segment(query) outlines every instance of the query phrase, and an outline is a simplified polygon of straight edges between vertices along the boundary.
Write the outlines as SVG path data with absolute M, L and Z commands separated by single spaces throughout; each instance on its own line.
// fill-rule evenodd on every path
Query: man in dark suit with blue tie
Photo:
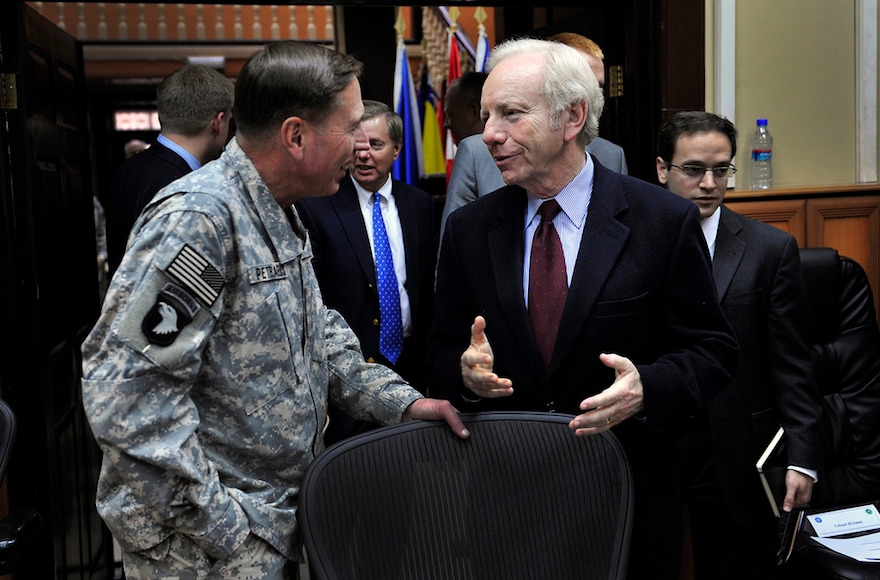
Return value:
M 437 233 L 433 216 L 433 204 L 429 193 L 391 177 L 392 167 L 401 150 L 403 137 L 403 121 L 386 104 L 376 101 L 364 100 L 365 113 L 361 125 L 369 142 L 356 143 L 355 159 L 335 196 L 303 199 L 296 203 L 297 212 L 308 230 L 314 256 L 313 264 L 326 305 L 340 312 L 359 338 L 364 356 L 368 362 L 379 362 L 389 366 L 422 392 L 426 392 L 425 355 L 428 332 L 433 314 L 433 271 L 437 245 Z M 369 427 L 352 421 L 333 410 L 325 442 L 330 443 Z M 392 287 L 385 293 L 382 286 L 386 270 Z
M 698 579 L 777 578 L 778 522 L 767 500 L 754 466 L 757 460 L 780 426 L 785 429 L 788 454 L 785 512 L 809 501 L 820 464 L 822 451 L 821 400 L 813 378 L 813 366 L 810 351 L 810 314 L 796 240 L 784 231 L 736 213 L 722 203 L 727 190 L 729 176 L 735 172 L 732 161 L 736 152 L 736 131 L 731 121 L 709 112 L 697 111 L 676 113 L 659 129 L 657 166 L 658 179 L 669 191 L 699 206 L 702 228 L 713 263 L 714 280 L 720 303 L 740 345 L 739 369 L 732 384 L 710 403 L 707 414 L 696 417 L 685 440 L 683 488 L 693 534 L 695 574 Z
M 157 107 L 161 132 L 147 149 L 126 159 L 115 174 L 111 182 L 105 209 L 106 219 L 109 270 L 111 274 L 116 270 L 123 256 L 131 229 L 145 206 L 161 188 L 218 157 L 228 141 L 234 96 L 234 86 L 231 80 L 218 71 L 200 64 L 187 64 L 168 75 L 157 87 Z
M 493 51 L 480 105 L 486 122 L 483 137 L 508 186 L 475 200 L 450 215 L 442 242 L 437 273 L 436 310 L 428 357 L 431 395 L 451 400 L 457 409 L 552 411 L 572 414 L 572 436 L 586 436 L 612 429 L 624 446 L 634 471 L 635 517 L 629 564 L 629 578 L 678 579 L 683 535 L 677 460 L 679 428 L 700 411 L 728 384 L 736 366 L 737 344 L 717 302 L 706 245 L 701 236 L 697 208 L 655 185 L 607 170 L 585 153 L 585 146 L 596 136 L 604 99 L 596 79 L 578 51 L 561 43 L 522 38 L 502 43 Z M 544 218 L 542 205 L 552 202 L 562 209 L 554 218 Z M 536 306 L 560 314 L 540 320 L 534 311 Z M 546 292 L 534 292 L 550 280 L 561 280 Z M 549 232 L 550 243 L 533 234 L 537 231 Z M 590 515 L 571 513 L 574 522 Z M 532 276 L 537 271 L 553 271 L 552 275 Z

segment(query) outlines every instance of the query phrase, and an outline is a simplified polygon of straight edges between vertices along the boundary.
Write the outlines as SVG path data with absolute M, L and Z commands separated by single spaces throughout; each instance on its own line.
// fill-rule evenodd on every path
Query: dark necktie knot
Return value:
M 545 201 L 539 206 L 538 211 L 540 213 L 542 222 L 551 222 L 561 210 L 559 203 L 554 199 L 550 199 Z

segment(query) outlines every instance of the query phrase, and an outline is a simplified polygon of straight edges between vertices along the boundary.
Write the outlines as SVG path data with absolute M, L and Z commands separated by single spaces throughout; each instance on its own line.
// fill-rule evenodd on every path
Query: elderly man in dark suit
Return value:
M 385 103 L 365 99 L 365 112 L 361 125 L 369 142 L 356 143 L 355 158 L 337 193 L 331 197 L 303 199 L 296 204 L 297 211 L 309 231 L 314 256 L 313 263 L 325 303 L 341 313 L 360 340 L 362 351 L 368 362 L 379 362 L 392 368 L 421 392 L 426 392 L 425 354 L 428 333 L 433 313 L 433 270 L 438 240 L 429 193 L 391 177 L 391 169 L 402 148 L 403 122 Z M 378 280 L 376 235 L 372 212 L 374 203 L 380 203 L 396 276 L 396 290 L 394 298 L 400 304 L 403 344 L 399 356 L 390 355 L 382 349 L 382 327 L 388 317 L 382 310 Z M 357 423 L 333 410 L 325 441 L 331 443 L 371 426 Z
M 126 243 L 133 226 L 143 209 L 160 189 L 204 164 L 219 157 L 229 138 L 234 92 L 233 82 L 221 73 L 204 65 L 186 64 L 169 75 L 157 86 L 157 106 L 161 132 L 149 147 L 125 160 L 112 179 L 106 206 L 108 261 L 111 274 L 118 267 L 126 248 Z
M 584 153 L 586 144 L 596 136 L 604 100 L 597 82 L 578 51 L 560 43 L 522 38 L 500 44 L 493 52 L 481 104 L 486 123 L 483 137 L 508 185 L 459 209 L 450 216 L 442 242 L 437 277 L 436 310 L 428 356 L 432 395 L 449 399 L 461 410 L 534 410 L 570 413 L 573 436 L 592 435 L 612 428 L 628 452 L 635 478 L 635 526 L 629 566 L 629 578 L 678 578 L 683 534 L 678 479 L 678 429 L 692 416 L 699 414 L 729 381 L 736 366 L 737 345 L 717 303 L 706 245 L 700 234 L 698 209 L 658 187 L 608 170 Z M 560 211 L 555 216 L 547 215 L 544 206 Z
M 738 214 L 722 204 L 736 149 L 736 131 L 731 121 L 704 111 L 677 113 L 659 129 L 657 166 L 658 179 L 669 191 L 699 206 L 704 236 L 713 259 L 714 280 L 720 303 L 740 345 L 739 369 L 731 386 L 710 403 L 708 414 L 695 420 L 684 448 L 684 490 L 693 532 L 696 578 L 775 578 L 778 525 L 755 470 L 756 461 L 781 424 L 786 434 L 789 467 L 786 477 L 785 512 L 809 501 L 820 464 L 822 447 L 821 402 L 812 376 L 809 309 L 796 240 L 784 231 Z

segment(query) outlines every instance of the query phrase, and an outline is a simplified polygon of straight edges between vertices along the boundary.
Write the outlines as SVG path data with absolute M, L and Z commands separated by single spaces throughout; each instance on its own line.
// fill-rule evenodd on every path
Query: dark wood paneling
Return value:
M 17 415 L 19 431 L 7 477 L 10 509 L 33 508 L 43 516 L 43 530 L 22 560 L 16 579 L 66 578 L 83 580 L 112 577 L 109 537 L 100 522 L 94 506 L 96 471 L 100 458 L 83 416 L 80 394 L 81 363 L 80 346 L 99 312 L 85 83 L 81 46 L 75 39 L 24 5 L 4 3 L 0 10 L 0 42 L 3 54 L 3 73 L 15 74 L 18 94 L 17 108 L 6 111 L 2 137 L 9 179 L 3 181 L 4 225 L 12 248 L 4 255 L 2 281 L 10 306 L 0 325 L 0 334 L 6 336 L 0 379 L 2 394 Z
M 729 207 L 737 212 L 762 222 L 770 224 L 791 234 L 797 241 L 800 248 L 807 247 L 807 233 L 806 200 L 793 200 L 728 202 Z
M 874 299 L 880 323 L 880 183 L 771 189 L 764 191 L 743 190 L 729 192 L 724 200 L 734 210 L 792 233 L 798 241 L 800 247 L 830 247 L 859 263 L 866 272 L 874 294 Z

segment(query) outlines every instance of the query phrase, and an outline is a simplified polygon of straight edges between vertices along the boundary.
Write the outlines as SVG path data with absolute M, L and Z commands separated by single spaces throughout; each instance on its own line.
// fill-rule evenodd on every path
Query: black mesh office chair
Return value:
M 630 468 L 622 447 L 610 432 L 590 437 L 577 437 L 567 428 L 571 416 L 539 413 L 486 413 L 461 415 L 472 437 L 460 441 L 444 423 L 419 421 L 375 430 L 338 443 L 317 457 L 305 473 L 300 495 L 298 515 L 312 575 L 319 579 L 504 580 L 546 578 L 608 579 L 625 578 L 633 514 L 633 493 Z
M 28 509 L 23 509 L 12 512 L 0 520 L 0 576 L 14 572 L 17 560 L 27 542 L 39 532 L 42 526 L 42 520 L 38 512 Z M 5 476 L 17 430 L 15 416 L 11 409 L 5 401 L 0 400 L 0 483 Z

